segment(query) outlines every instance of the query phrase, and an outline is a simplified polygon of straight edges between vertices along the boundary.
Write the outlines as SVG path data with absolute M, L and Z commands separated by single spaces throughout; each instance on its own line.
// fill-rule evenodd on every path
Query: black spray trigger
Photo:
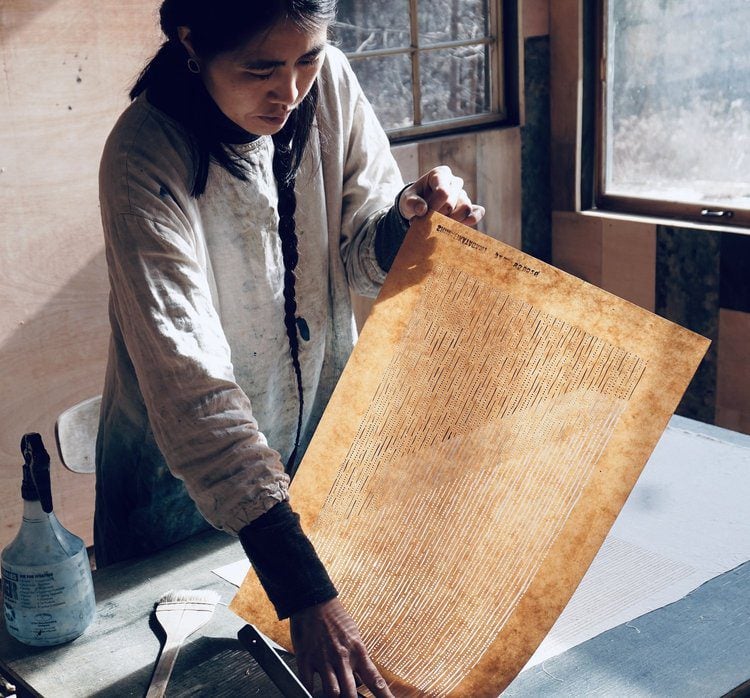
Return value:
M 43 444 L 40 434 L 36 433 L 28 433 L 23 436 L 21 442 L 21 448 L 24 458 L 25 464 L 28 468 L 37 491 L 42 508 L 47 513 L 51 513 L 53 509 L 51 492 L 50 469 L 50 458 Z

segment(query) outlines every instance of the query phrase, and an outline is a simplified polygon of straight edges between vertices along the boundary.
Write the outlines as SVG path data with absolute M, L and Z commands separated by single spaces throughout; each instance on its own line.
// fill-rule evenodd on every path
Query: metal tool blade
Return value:
M 270 643 L 270 641 L 252 625 L 246 624 L 238 633 L 238 638 L 277 687 L 286 698 L 313 698 L 293 671 L 279 655 Z

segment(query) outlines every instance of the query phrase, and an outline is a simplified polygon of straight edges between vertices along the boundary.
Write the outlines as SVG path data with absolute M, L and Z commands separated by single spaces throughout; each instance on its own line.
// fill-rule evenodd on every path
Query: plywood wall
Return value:
M 53 432 L 56 416 L 67 407 L 102 390 L 109 327 L 106 312 L 107 284 L 97 199 L 97 167 L 103 143 L 118 114 L 127 103 L 126 91 L 160 41 L 156 16 L 158 1 L 132 0 L 103 3 L 93 0 L 11 0 L 0 3 L 0 56 L 4 76 L 0 96 L 0 290 L 0 548 L 13 538 L 21 517 L 19 441 L 24 432 L 40 431 L 52 456 L 55 508 L 64 525 L 92 543 L 93 477 L 65 472 L 56 455 Z M 465 178 L 467 188 L 488 208 L 485 230 L 515 245 L 520 242 L 520 128 L 480 132 L 395 148 L 407 179 L 442 161 L 450 164 Z M 547 0 L 528 3 L 527 32 L 547 31 Z
M 94 0 L 14 0 L 0 4 L 0 56 L 4 78 L 0 92 L 0 309 L 0 547 L 9 541 L 20 521 L 20 437 L 27 431 L 40 431 L 53 458 L 53 491 L 57 513 L 66 526 L 90 540 L 93 478 L 65 473 L 56 456 L 53 431 L 56 415 L 66 407 L 101 390 L 108 333 L 106 309 L 107 285 L 97 198 L 97 166 L 104 139 L 126 101 L 127 89 L 159 37 L 151 4 L 127 0 L 103 4 Z

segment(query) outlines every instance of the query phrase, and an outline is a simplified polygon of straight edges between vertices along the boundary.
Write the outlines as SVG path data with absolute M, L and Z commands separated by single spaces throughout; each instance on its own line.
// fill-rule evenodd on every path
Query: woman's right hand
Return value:
M 408 220 L 426 215 L 429 210 L 434 210 L 468 226 L 476 226 L 486 213 L 484 207 L 473 203 L 464 188 L 464 180 L 455 175 L 448 166 L 442 165 L 430 170 L 404 189 L 400 196 L 398 204 L 401 215 Z
M 367 653 L 355 622 L 336 597 L 328 601 L 305 609 L 292 615 L 290 619 L 291 636 L 302 682 L 312 693 L 314 674 L 320 676 L 325 695 L 329 698 L 357 698 L 356 688 L 357 678 L 378 698 L 394 698 L 385 680 L 380 674 Z

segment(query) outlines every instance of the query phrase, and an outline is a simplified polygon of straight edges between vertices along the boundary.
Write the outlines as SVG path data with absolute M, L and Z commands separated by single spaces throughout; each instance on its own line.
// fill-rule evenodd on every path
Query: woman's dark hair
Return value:
M 296 198 L 294 189 L 296 169 L 294 162 L 296 155 L 293 151 L 293 136 L 296 130 L 296 121 L 299 117 L 295 110 L 281 131 L 274 136 L 274 153 L 272 166 L 278 187 L 278 232 L 280 237 L 284 267 L 284 320 L 298 392 L 298 416 L 294 446 L 286 467 L 288 474 L 292 477 L 296 471 L 297 459 L 302 427 L 304 400 L 301 367 L 299 359 L 299 337 L 309 340 L 309 329 L 304 318 L 298 317 L 295 288 L 296 282 L 295 270 L 299 260 L 295 218 Z
M 145 91 L 150 102 L 167 113 L 184 127 L 190 136 L 194 159 L 192 195 L 198 198 L 205 190 L 211 158 L 233 175 L 243 180 L 247 178 L 236 151 L 226 140 L 227 131 L 217 107 L 205 89 L 200 77 L 189 70 L 187 64 L 189 56 L 178 35 L 178 27 L 189 27 L 192 46 L 203 61 L 233 49 L 284 20 L 290 21 L 303 32 L 314 31 L 331 22 L 335 14 L 336 0 L 163 0 L 160 11 L 161 28 L 167 39 L 140 75 L 130 93 L 131 100 Z M 286 467 L 290 475 L 294 475 L 301 434 L 304 402 L 301 367 L 299 359 L 299 339 L 309 340 L 309 329 L 303 317 L 298 317 L 295 288 L 298 257 L 296 227 L 294 215 L 296 210 L 295 179 L 312 127 L 318 98 L 317 80 L 303 101 L 292 113 L 281 131 L 273 136 L 274 145 L 273 170 L 278 188 L 279 233 L 285 270 L 284 281 L 284 319 L 298 391 L 299 406 L 295 442 Z
M 193 48 L 201 60 L 208 60 L 220 53 L 237 48 L 250 39 L 270 29 L 280 21 L 289 21 L 304 32 L 314 31 L 330 23 L 335 16 L 336 0 L 164 0 L 160 9 L 160 24 L 166 40 L 144 69 L 129 94 L 132 100 L 145 91 L 151 102 L 181 124 L 190 135 L 194 158 L 192 194 L 197 197 L 204 193 L 211 158 L 237 178 L 245 179 L 246 175 L 231 144 L 225 142 L 227 129 L 223 126 L 218 109 L 208 94 L 199 75 L 192 73 L 187 66 L 189 55 L 178 36 L 178 27 L 188 27 Z M 306 97 L 296 110 L 295 129 L 292 138 L 292 157 L 291 171 L 296 171 L 302 158 L 314 119 L 318 96 L 317 80 Z

